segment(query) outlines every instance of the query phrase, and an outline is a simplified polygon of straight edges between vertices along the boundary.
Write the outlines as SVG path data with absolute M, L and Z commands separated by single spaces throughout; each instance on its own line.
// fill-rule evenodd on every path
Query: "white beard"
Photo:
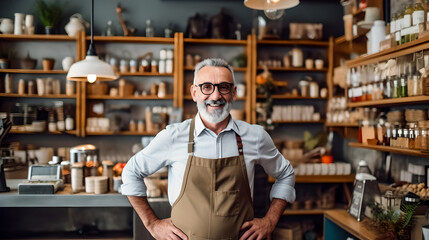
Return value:
M 207 100 L 203 102 L 201 102 L 197 100 L 197 107 L 200 114 L 203 119 L 211 123 L 218 123 L 226 119 L 229 115 L 230 111 L 232 107 L 232 103 L 224 100 L 212 101 L 214 100 Z M 224 107 L 222 109 L 218 109 L 212 110 L 212 112 L 207 111 L 207 105 L 216 105 L 225 103 Z

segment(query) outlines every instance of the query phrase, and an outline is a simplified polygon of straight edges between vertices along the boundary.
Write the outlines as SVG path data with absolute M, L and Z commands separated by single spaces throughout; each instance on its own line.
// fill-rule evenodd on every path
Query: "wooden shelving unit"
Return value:
M 100 95 L 89 95 L 88 94 L 87 99 L 100 99 L 107 100 L 171 100 L 173 99 L 173 95 L 171 94 L 169 94 L 164 97 L 165 98 L 159 98 L 161 97 L 151 95 L 143 96 L 128 96 L 124 97 L 120 96 Z
M 155 44 L 173 44 L 174 42 L 174 38 L 153 37 L 133 36 L 94 36 L 94 41 L 101 42 L 108 42 L 113 43 L 111 42 L 124 43 L 136 43 Z M 90 40 L 90 36 L 86 36 L 85 38 L 86 40 Z
M 203 44 L 208 44 L 227 45 L 242 45 L 244 46 L 248 44 L 247 40 L 242 40 L 224 39 L 204 39 L 188 38 L 184 38 L 184 43 Z
M 10 133 L 13 134 L 55 134 L 53 135 L 65 134 L 76 135 L 77 131 L 75 130 L 68 131 L 64 131 L 46 132 L 39 132 L 29 131 L 15 130 L 11 130 Z
M 313 68 L 311 69 L 303 67 L 269 67 L 268 70 L 273 71 L 289 71 L 306 72 L 327 72 L 328 70 L 328 68 L 323 68 L 319 69 Z M 258 70 L 263 70 L 263 67 L 258 67 Z
M 349 142 L 349 146 L 358 148 L 362 148 L 380 151 L 406 155 L 429 158 L 429 151 L 427 150 L 420 150 L 408 149 L 395 147 L 376 145 L 371 145 L 354 142 Z
M 327 41 L 323 41 L 303 40 L 257 40 L 257 44 L 266 45 L 297 45 L 306 46 L 323 47 L 327 47 L 329 46 L 329 42 Z
M 4 34 L 0 34 L 0 40 L 10 40 L 14 41 L 18 40 L 23 41 L 33 41 L 37 40 L 44 41 L 77 41 L 78 37 L 79 36 L 74 37 L 70 37 L 67 35 L 56 35 L 58 34 L 53 35 L 39 34 L 26 35 Z
M 0 97 L 4 97 L 19 98 L 42 98 L 65 99 L 75 99 L 76 97 L 76 95 L 57 94 L 43 95 L 31 94 L 33 95 L 27 94 L 23 95 L 15 93 L 0 93 Z
M 358 123 L 325 123 L 325 126 L 328 127 L 359 127 Z
M 297 100 L 327 100 L 327 98 L 317 97 L 318 98 L 306 97 L 298 96 L 282 94 L 274 94 L 270 96 L 274 99 L 280 99 Z M 257 98 L 260 99 L 264 99 L 266 98 L 265 95 L 257 95 Z
M 367 101 L 357 102 L 351 103 L 347 103 L 347 107 L 368 107 L 375 106 L 373 107 L 383 106 L 385 107 L 402 105 L 409 104 L 415 104 L 428 103 L 429 101 L 429 96 L 415 96 L 411 97 L 396 98 L 388 99 L 377 100 Z
M 52 70 L 34 69 L 0 69 L 0 73 L 12 73 L 31 74 L 66 74 L 67 72 L 63 70 Z

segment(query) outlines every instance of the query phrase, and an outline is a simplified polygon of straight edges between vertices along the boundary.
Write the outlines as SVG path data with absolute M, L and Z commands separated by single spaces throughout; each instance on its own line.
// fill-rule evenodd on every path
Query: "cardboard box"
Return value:
M 299 224 L 289 224 L 285 225 L 282 225 L 282 227 L 276 227 L 271 236 L 271 239 L 274 240 L 301 240 L 302 238 L 302 233 L 301 228 Z

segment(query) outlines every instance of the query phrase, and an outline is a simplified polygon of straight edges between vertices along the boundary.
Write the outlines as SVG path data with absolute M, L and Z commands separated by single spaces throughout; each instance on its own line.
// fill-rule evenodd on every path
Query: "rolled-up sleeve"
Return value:
M 295 179 L 294 170 L 292 166 L 289 161 L 285 159 L 275 146 L 271 138 L 268 133 L 263 129 L 259 135 L 259 151 L 258 163 L 264 168 L 265 172 L 276 179 L 276 180 L 271 189 L 270 195 L 270 199 L 275 198 L 283 199 L 290 203 L 294 202 L 296 197 L 295 189 L 294 187 L 295 183 Z
M 151 175 L 163 167 L 168 165 L 168 156 L 169 152 L 168 150 L 171 143 L 170 130 L 169 132 L 168 128 L 161 131 L 151 142 L 148 146 L 133 156 L 127 163 L 122 172 L 122 179 L 123 183 L 121 186 L 121 192 L 123 195 L 138 196 L 146 196 L 146 186 L 144 182 L 144 178 Z

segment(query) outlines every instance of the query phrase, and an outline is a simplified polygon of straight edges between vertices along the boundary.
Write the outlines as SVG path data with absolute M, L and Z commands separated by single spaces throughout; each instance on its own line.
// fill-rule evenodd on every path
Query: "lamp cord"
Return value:
M 93 42 L 93 38 L 94 34 L 93 32 L 94 24 L 94 0 L 92 0 L 91 9 L 91 27 L 90 31 L 91 35 L 90 45 L 87 52 L 87 56 L 97 56 Z

